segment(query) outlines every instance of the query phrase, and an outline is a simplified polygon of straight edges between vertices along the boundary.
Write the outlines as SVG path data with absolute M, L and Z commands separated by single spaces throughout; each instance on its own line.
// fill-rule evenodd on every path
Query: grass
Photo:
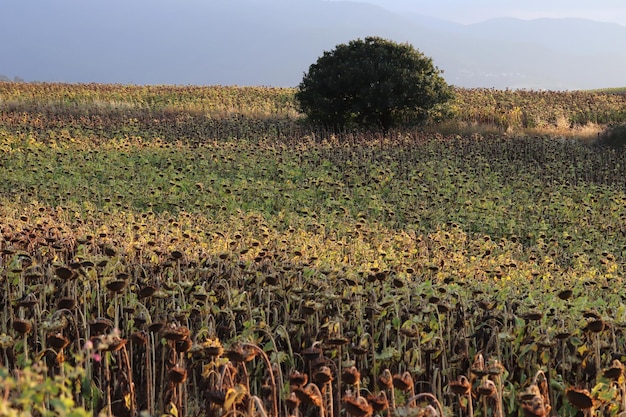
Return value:
M 602 89 L 592 90 L 592 92 L 602 93 L 615 94 L 626 94 L 626 87 L 616 87 L 614 88 L 606 88 Z

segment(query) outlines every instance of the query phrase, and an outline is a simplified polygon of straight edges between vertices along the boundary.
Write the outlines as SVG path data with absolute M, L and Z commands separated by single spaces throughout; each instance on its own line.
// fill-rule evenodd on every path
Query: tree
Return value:
M 310 68 L 299 85 L 296 97 L 302 110 L 313 122 L 335 127 L 358 127 L 387 129 L 403 125 L 420 123 L 427 120 L 432 109 L 448 101 L 452 96 L 452 90 L 440 75 L 442 72 L 433 63 L 432 59 L 427 57 L 407 43 L 402 44 L 376 37 L 369 37 L 338 45 L 333 51 L 326 51 Z

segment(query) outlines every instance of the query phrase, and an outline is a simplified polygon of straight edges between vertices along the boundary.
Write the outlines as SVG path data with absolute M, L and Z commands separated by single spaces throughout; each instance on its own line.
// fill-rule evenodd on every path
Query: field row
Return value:
M 57 120 L 67 118 L 65 128 L 77 122 L 86 127 L 92 125 L 103 128 L 100 133 L 110 131 L 106 128 L 114 121 L 133 126 L 133 122 L 166 117 L 180 123 L 193 118 L 193 125 L 211 124 L 220 119 L 239 120 L 243 117 L 257 120 L 281 120 L 292 128 L 295 121 L 301 119 L 292 89 L 248 87 L 199 87 L 151 86 L 42 84 L 0 83 L 0 108 L 5 118 L 3 125 L 23 128 L 55 125 L 61 127 Z M 558 128 L 562 131 L 588 125 L 604 125 L 623 122 L 626 115 L 626 95 L 607 92 L 564 92 L 523 90 L 463 89 L 457 88 L 450 104 L 440 110 L 436 121 L 446 120 L 470 126 L 493 126 L 502 130 L 539 129 L 548 130 Z

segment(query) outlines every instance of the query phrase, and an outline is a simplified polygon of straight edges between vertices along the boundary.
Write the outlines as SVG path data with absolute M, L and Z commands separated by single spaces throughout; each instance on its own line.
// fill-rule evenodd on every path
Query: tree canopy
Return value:
M 302 110 L 312 122 L 335 127 L 359 127 L 388 129 L 394 127 L 419 123 L 427 120 L 433 108 L 448 101 L 452 96 L 452 91 L 441 75 L 442 71 L 435 66 L 430 58 L 406 43 L 398 43 L 377 37 L 367 37 L 336 46 L 334 50 L 325 52 L 316 62 L 310 66 L 299 86 L 296 96 Z

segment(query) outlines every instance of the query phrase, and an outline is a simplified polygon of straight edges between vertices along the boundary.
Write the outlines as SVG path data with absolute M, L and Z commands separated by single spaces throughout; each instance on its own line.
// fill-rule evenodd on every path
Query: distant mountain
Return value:
M 581 89 L 620 86 L 625 84 L 626 64 L 626 27 L 577 19 L 543 19 L 533 20 L 497 19 L 467 26 L 405 13 L 399 14 L 362 2 L 307 0 L 109 0 L 105 2 L 86 2 L 82 0 L 57 0 L 53 2 L 38 2 L 37 7 L 24 0 L 3 0 L 0 11 L 0 73 L 10 78 L 17 76 L 30 81 L 100 82 L 104 83 L 296 86 L 309 66 L 325 51 L 353 39 L 375 35 L 401 42 L 409 42 L 434 60 L 450 84 L 467 87 Z
M 618 51 L 626 51 L 626 27 L 613 23 L 604 23 L 590 20 L 569 18 L 561 19 L 546 19 L 523 20 L 508 18 L 501 18 L 489 20 L 485 22 L 466 26 L 465 33 L 484 38 L 493 38 L 496 33 L 500 40 L 513 41 L 523 40 L 528 43 L 546 47 L 552 50 L 574 55 L 591 54 L 612 54 Z

